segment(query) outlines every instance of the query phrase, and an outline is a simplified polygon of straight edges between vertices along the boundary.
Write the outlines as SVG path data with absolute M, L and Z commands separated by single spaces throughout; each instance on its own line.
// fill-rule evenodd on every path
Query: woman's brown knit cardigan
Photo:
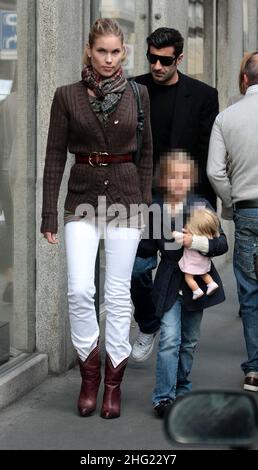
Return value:
M 62 178 L 67 158 L 67 148 L 71 154 L 83 154 L 91 152 L 107 152 L 111 154 L 128 154 L 134 152 L 137 147 L 136 135 L 137 117 L 137 104 L 131 88 L 128 83 L 116 109 L 105 127 L 99 120 L 92 109 L 85 84 L 81 81 L 76 83 L 58 88 L 55 93 L 52 105 L 45 162 L 43 185 L 43 201 L 41 233 L 49 232 L 56 233 L 58 229 L 57 219 L 58 215 L 57 209 L 58 197 Z M 128 209 L 131 204 L 151 203 L 152 169 L 152 139 L 150 123 L 149 98 L 147 90 L 145 86 L 139 85 L 142 104 L 145 116 L 141 161 L 138 168 L 132 163 L 123 163 L 111 164 L 106 167 L 92 167 L 87 164 L 74 164 L 71 169 L 64 209 L 74 212 L 79 205 L 85 203 L 97 206 L 98 196 L 103 195 L 107 196 L 107 204 L 122 204 Z

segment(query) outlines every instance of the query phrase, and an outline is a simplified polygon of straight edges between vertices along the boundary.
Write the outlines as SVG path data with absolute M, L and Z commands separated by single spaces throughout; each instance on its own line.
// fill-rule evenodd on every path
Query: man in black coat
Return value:
M 153 149 L 154 171 L 162 153 L 175 149 L 183 149 L 190 153 L 198 165 L 198 183 L 196 187 L 196 193 L 203 195 L 216 209 L 216 197 L 211 187 L 206 174 L 206 167 L 210 134 L 214 120 L 219 111 L 218 96 L 217 90 L 200 81 L 191 78 L 179 72 L 177 68 L 183 58 L 183 48 L 184 40 L 179 31 L 171 28 L 162 27 L 153 32 L 147 39 L 147 58 L 150 64 L 150 73 L 136 77 L 135 81 L 147 86 L 150 98 L 151 120 L 153 139 Z M 152 352 L 156 333 L 159 329 L 159 319 L 155 314 L 155 309 L 152 299 L 153 284 L 152 279 L 152 270 L 156 265 L 156 258 L 143 259 L 137 256 L 133 273 L 131 294 L 135 309 L 134 317 L 139 326 L 139 333 L 132 350 L 132 358 L 139 362 L 146 360 Z M 153 199 L 155 202 L 155 188 L 153 188 Z

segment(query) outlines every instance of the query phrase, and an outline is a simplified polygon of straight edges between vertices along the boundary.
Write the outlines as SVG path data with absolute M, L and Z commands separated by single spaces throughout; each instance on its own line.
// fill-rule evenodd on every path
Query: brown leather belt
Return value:
M 120 163 L 131 162 L 133 161 L 132 154 L 110 154 L 106 152 L 90 152 L 92 153 L 82 154 L 76 154 L 75 156 L 75 160 L 76 164 L 88 164 L 94 167 L 99 166 L 108 166 L 109 164 Z

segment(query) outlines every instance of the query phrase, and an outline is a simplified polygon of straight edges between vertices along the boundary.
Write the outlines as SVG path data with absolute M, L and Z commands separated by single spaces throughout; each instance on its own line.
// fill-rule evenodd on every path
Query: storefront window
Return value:
M 17 24 L 16 1 L 0 1 L 0 136 L 0 240 L 0 364 L 9 360 L 10 354 L 10 342 L 13 347 L 13 277 L 13 242 L 14 238 L 13 207 L 13 199 L 15 179 L 16 139 L 17 88 Z
M 26 47 L 27 28 L 34 28 L 34 19 L 31 9 L 29 21 L 26 16 L 19 13 L 24 10 L 22 4 L 14 0 L 0 0 L 0 365 L 6 363 L 11 359 L 10 364 L 16 364 L 16 358 L 23 359 L 26 354 L 35 350 L 35 159 L 34 149 L 30 144 L 35 141 L 35 53 L 35 41 L 34 32 L 31 41 L 31 47 Z M 31 64 L 28 68 L 28 56 Z M 19 43 L 24 44 L 19 49 Z

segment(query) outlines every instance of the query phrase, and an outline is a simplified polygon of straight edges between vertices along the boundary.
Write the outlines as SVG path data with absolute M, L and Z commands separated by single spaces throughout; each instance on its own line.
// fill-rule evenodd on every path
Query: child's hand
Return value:
M 192 234 L 186 229 L 181 230 L 183 231 L 183 246 L 187 248 L 190 248 L 192 244 L 193 238 Z
M 183 239 L 184 235 L 182 232 L 174 231 L 172 233 L 172 237 L 175 239 L 176 243 L 181 244 L 183 243 Z

